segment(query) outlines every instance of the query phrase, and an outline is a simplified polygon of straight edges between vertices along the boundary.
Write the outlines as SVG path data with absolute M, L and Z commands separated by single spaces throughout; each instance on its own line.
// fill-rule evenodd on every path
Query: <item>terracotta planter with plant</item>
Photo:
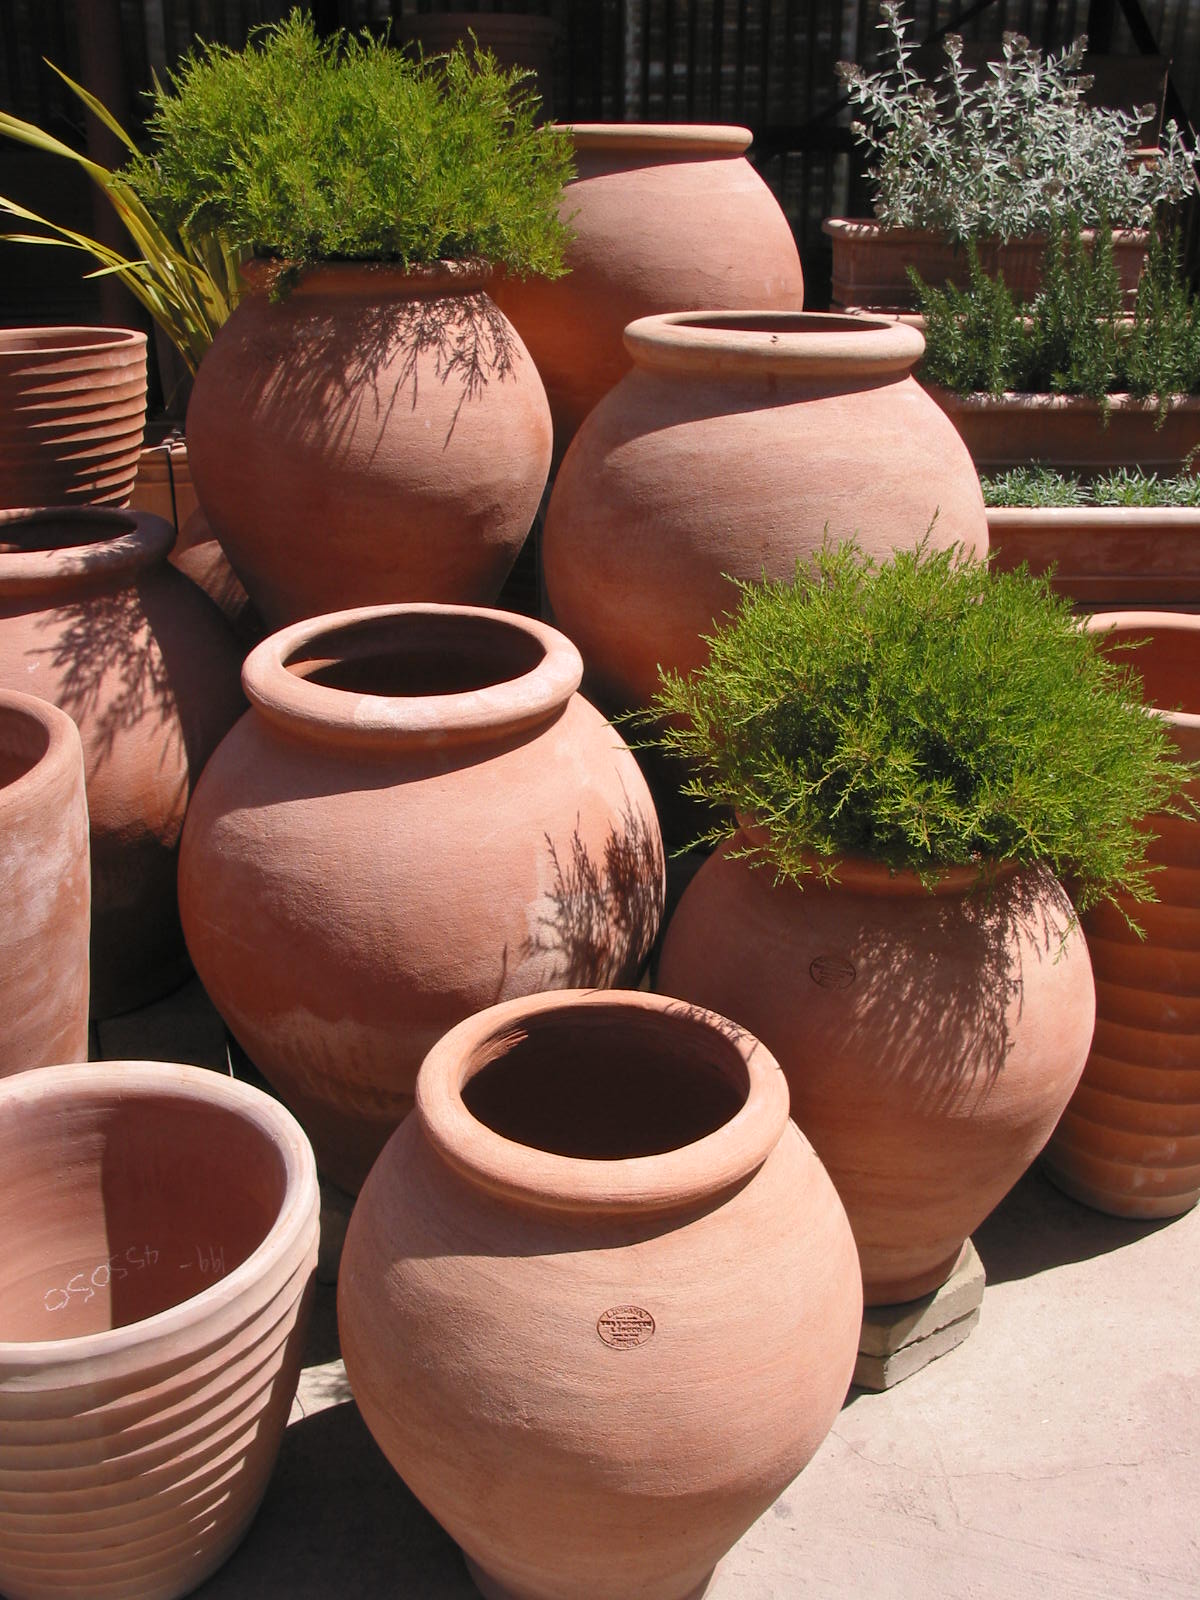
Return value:
M 195 1588 L 222 1563 L 245 1535 L 268 1483 L 298 1381 L 317 1258 L 320 1195 L 311 1151 L 293 1118 L 266 1094 L 214 1072 L 153 1061 L 45 1067 L 0 1081 L 0 1228 L 7 1243 L 0 1275 L 0 1588 L 15 1600 L 48 1600 L 65 1595 L 120 1595 L 123 1600 L 174 1600 Z
M 978 560 L 950 552 L 901 552 L 876 566 L 849 546 L 826 548 L 793 582 L 746 589 L 738 619 L 715 635 L 709 665 L 689 680 L 669 675 L 653 709 L 668 720 L 664 740 L 696 765 L 695 789 L 744 819 L 713 830 L 725 842 L 692 881 L 667 931 L 657 982 L 661 992 L 723 1011 L 777 1053 L 789 1081 L 793 1112 L 838 1186 L 858 1241 L 867 1304 L 899 1302 L 934 1290 L 951 1272 L 963 1242 L 1044 1146 L 1083 1069 L 1096 1012 L 1091 967 L 1072 903 L 1055 875 L 1068 876 L 1081 909 L 1118 892 L 1144 899 L 1149 890 L 1136 818 L 1170 803 L 1179 780 L 1166 730 L 1144 707 L 1139 694 L 1039 580 L 989 572 Z
M 703 1595 L 715 1564 L 813 1455 L 836 1417 L 853 1370 L 861 1316 L 859 1269 L 843 1207 L 811 1147 L 788 1120 L 786 1084 L 769 1052 L 739 1026 L 695 1007 L 652 995 L 575 992 L 508 1002 L 466 1020 L 433 1047 L 418 1076 L 416 1110 L 377 1161 L 352 1217 L 339 1276 L 339 1327 L 348 1376 L 369 1428 L 411 1489 L 461 1545 L 482 1594 L 518 1600 L 609 1600 L 614 1594 L 673 1600 Z

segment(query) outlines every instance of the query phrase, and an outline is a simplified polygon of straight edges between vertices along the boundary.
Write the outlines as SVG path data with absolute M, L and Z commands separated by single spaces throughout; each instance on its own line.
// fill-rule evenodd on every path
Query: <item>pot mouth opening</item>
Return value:
M 28 776 L 46 757 L 51 747 L 52 735 L 50 723 L 6 697 L 0 697 L 0 792 L 7 790 Z
M 1178 614 L 1128 611 L 1091 614 L 1086 623 L 1089 632 L 1099 635 L 1103 649 L 1141 678 L 1146 704 L 1181 727 L 1200 728 L 1200 617 Z
M 145 334 L 137 330 L 112 327 L 75 326 L 48 326 L 0 330 L 0 354 L 11 355 L 52 353 L 68 355 L 73 351 L 104 349 L 145 343 Z
M 104 545 L 128 536 L 137 530 L 137 519 L 135 515 L 117 510 L 67 507 L 0 512 L 0 555 L 21 555 L 80 549 L 87 546 Z
M 307 683 L 346 693 L 398 699 L 451 697 L 511 683 L 532 673 L 546 659 L 545 645 L 539 638 L 486 616 L 450 616 L 419 612 L 400 618 L 374 617 L 323 631 L 298 644 L 282 661 L 287 671 Z
M 761 309 L 729 310 L 712 309 L 658 314 L 637 319 L 624 329 L 624 344 L 637 367 L 672 371 L 762 375 L 804 381 L 872 382 L 906 376 L 924 352 L 924 339 L 919 330 L 892 318 L 859 314 Z

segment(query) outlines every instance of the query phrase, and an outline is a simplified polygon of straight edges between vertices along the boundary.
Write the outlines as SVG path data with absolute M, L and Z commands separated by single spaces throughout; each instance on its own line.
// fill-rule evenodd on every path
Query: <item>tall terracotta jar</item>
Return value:
M 559 280 L 505 278 L 497 282 L 496 297 L 526 343 L 545 382 L 554 421 L 556 463 L 561 460 L 588 411 L 629 371 L 630 361 L 621 337 L 628 322 L 657 313 L 714 308 L 801 310 L 805 289 L 793 232 L 773 195 L 745 157 L 752 138 L 747 128 L 724 125 L 604 123 L 571 125 L 578 176 L 565 189 L 561 211 L 575 234 L 565 256 L 571 272 Z
M 88 1045 L 90 879 L 83 754 L 78 731 L 66 713 L 31 696 L 0 689 L 0 1018 L 0 1076 L 67 1060 L 87 1059 Z
M 952 1270 L 965 1240 L 1042 1150 L 1083 1069 L 1096 1009 L 1087 950 L 1066 895 L 1053 877 L 1039 869 L 1003 869 L 989 894 L 971 892 L 978 879 L 971 869 L 949 869 L 930 892 L 915 875 L 857 859 L 840 863 L 835 884 L 777 882 L 770 866 L 754 867 L 725 846 L 708 861 L 687 889 L 667 932 L 658 978 L 660 991 L 721 1011 L 754 1032 L 778 1057 L 788 1080 L 793 1116 L 812 1141 L 843 1199 L 858 1243 L 867 1305 L 907 1301 L 937 1288 Z
M 544 576 L 555 619 L 580 647 L 595 691 L 606 705 L 644 706 L 658 687 L 658 664 L 687 673 L 707 658 L 702 639 L 736 602 L 734 579 L 786 578 L 825 538 L 857 536 L 867 553 L 885 555 L 895 546 L 916 544 L 931 528 L 933 544 L 987 549 L 986 515 L 976 472 L 954 428 L 910 375 L 925 346 L 920 332 L 892 321 L 819 314 L 701 312 L 645 318 L 624 333 L 634 369 L 603 399 L 581 429 L 556 479 L 543 539 Z
M 862 1302 L 855 1248 L 839 1198 L 807 1141 L 788 1120 L 787 1090 L 776 1063 L 758 1042 L 726 1019 L 654 995 L 571 993 L 500 1004 L 460 1024 L 431 1051 L 417 1078 L 417 1108 L 373 1168 L 350 1223 L 339 1282 L 339 1327 L 347 1374 L 368 1425 L 405 1482 L 462 1546 L 479 1589 L 494 1600 L 690 1599 L 704 1593 L 713 1566 L 815 1453 L 841 1407 L 856 1357 Z
M 351 605 L 420 600 L 485 604 L 494 600 L 532 524 L 550 463 L 551 423 L 541 380 L 521 340 L 486 292 L 490 269 L 481 264 L 449 264 L 405 274 L 398 266 L 341 262 L 313 267 L 280 299 L 270 298 L 271 276 L 261 267 L 200 366 L 187 416 L 190 470 L 207 520 L 264 620 L 272 627 Z
M 65 1596 L 120 1596 L 120 1600 L 172 1600 L 191 1591 L 221 1564 L 244 1536 L 267 1486 L 297 1384 L 318 1252 L 319 1194 L 311 1149 L 286 1109 L 260 1091 L 204 1069 L 150 1062 L 109 1062 L 41 1068 L 0 1082 L 0 1231 L 6 1243 L 0 1268 L 0 1588 L 10 1600 L 49 1600 Z
M 181 908 L 188 947 L 205 987 L 248 1054 L 294 1108 L 314 1141 L 323 1173 L 354 1191 L 411 1103 L 417 1067 L 436 1038 L 461 1019 L 496 1000 L 574 985 L 610 986 L 633 982 L 658 928 L 663 892 L 663 857 L 655 813 L 635 763 L 617 733 L 577 691 L 583 669 L 577 651 L 563 635 L 528 618 L 488 610 L 416 605 L 362 609 L 310 620 L 270 636 L 246 660 L 243 680 L 252 708 L 218 749 L 199 784 L 184 832 L 180 869 Z
M 0 329 L 0 508 L 55 505 L 126 505 L 137 474 L 145 424 L 147 380 L 145 333 L 129 329 L 90 327 L 31 327 Z
M 175 889 L 178 844 L 190 792 L 207 758 L 242 709 L 236 648 L 215 606 L 166 561 L 175 532 L 168 522 L 148 514 L 94 508 L 0 512 L 0 686 L 25 690 L 61 707 L 78 723 L 83 741 L 91 838 L 92 908 L 92 1013 L 105 1017 L 150 1001 L 181 982 L 187 971 Z
M 1104 906 L 1085 915 L 1084 928 L 1096 976 L 1098 1021 L 1081 1082 L 1046 1149 L 1043 1166 L 1055 1183 L 1073 1197 L 1112 1215 L 1142 1219 L 1176 1217 L 1200 1200 L 1200 823 L 1194 818 L 1159 815 L 1148 819 L 1150 861 L 1160 868 L 1152 880 L 1158 903 L 1123 905 L 1146 933 L 1139 941 L 1117 907 Z M 1200 760 L 1200 617 L 1160 612 L 1117 612 L 1092 616 L 1087 625 L 1119 646 L 1138 643 L 1135 653 L 1125 658 L 1143 679 L 1147 699 L 1170 727 L 1182 761 Z M 1200 782 L 1193 780 L 1186 791 L 1193 803 L 1200 801 Z

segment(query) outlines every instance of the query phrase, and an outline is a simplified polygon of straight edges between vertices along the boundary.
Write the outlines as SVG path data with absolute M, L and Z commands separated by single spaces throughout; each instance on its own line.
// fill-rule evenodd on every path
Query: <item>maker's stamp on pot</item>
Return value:
M 653 1316 L 645 1308 L 635 1305 L 621 1305 L 610 1308 L 602 1313 L 596 1324 L 600 1340 L 613 1349 L 629 1349 L 645 1344 L 654 1334 L 656 1325 Z
M 822 955 L 815 958 L 810 964 L 810 975 L 815 983 L 826 989 L 839 990 L 849 988 L 856 978 L 856 968 L 848 959 L 835 955 Z

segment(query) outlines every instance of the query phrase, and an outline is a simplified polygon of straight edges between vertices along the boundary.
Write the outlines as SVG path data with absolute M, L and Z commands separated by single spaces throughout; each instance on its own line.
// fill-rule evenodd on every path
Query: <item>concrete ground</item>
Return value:
M 1192 1600 L 1200 1595 L 1200 1209 L 1170 1223 L 1134 1224 L 1099 1215 L 1063 1196 L 1034 1170 L 973 1236 L 989 1279 L 979 1325 L 964 1344 L 885 1394 L 852 1391 L 817 1457 L 724 1559 L 708 1600 Z M 478 1600 L 457 1549 L 390 1469 L 359 1418 L 338 1357 L 334 1289 L 326 1283 L 319 1291 L 304 1373 L 272 1485 L 245 1543 L 197 1595 L 213 1600 Z M 223 1063 L 224 1030 L 195 983 L 159 1006 L 99 1026 L 95 1054 Z

